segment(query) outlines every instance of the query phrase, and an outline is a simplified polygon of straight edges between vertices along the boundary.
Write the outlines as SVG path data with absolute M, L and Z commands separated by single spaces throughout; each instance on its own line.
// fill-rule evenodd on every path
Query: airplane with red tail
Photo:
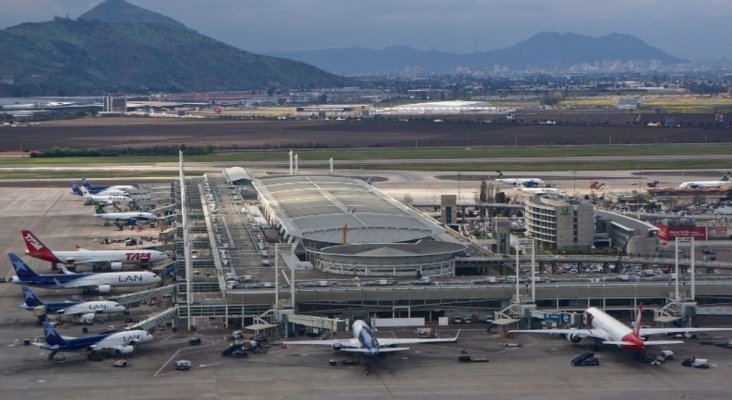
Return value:
M 563 334 L 571 343 L 578 343 L 585 338 L 592 338 L 604 344 L 617 346 L 623 350 L 634 351 L 644 350 L 648 346 L 663 346 L 684 343 L 680 340 L 647 340 L 650 335 L 682 333 L 710 332 L 715 331 L 732 331 L 732 328 L 696 328 L 692 327 L 670 328 L 646 328 L 641 326 L 642 304 L 639 304 L 634 325 L 632 328 L 623 323 L 596 307 L 590 307 L 584 311 L 585 328 L 558 329 L 512 330 L 508 333 L 529 333 L 552 334 Z

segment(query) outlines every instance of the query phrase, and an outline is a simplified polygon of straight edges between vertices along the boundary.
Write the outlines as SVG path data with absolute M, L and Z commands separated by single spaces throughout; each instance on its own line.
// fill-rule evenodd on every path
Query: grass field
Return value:
M 654 113 L 658 110 L 670 113 L 709 113 L 732 110 L 732 98 L 714 97 L 696 97 L 674 96 L 656 96 L 648 95 L 646 96 L 640 96 L 642 107 L 636 112 L 647 113 Z M 562 107 L 572 108 L 593 107 L 604 107 L 608 108 L 617 106 L 619 96 L 603 96 L 595 98 L 587 98 L 575 99 L 571 98 L 564 100 L 560 103 Z
M 340 169 L 349 168 L 349 161 L 374 160 L 406 160 L 399 164 L 369 165 L 368 169 L 443 171 L 493 171 L 497 170 L 540 171 L 667 169 L 707 169 L 732 168 L 732 161 L 708 160 L 666 161 L 566 161 L 561 157 L 628 156 L 711 155 L 723 155 L 732 154 L 732 144 L 672 144 L 668 145 L 561 146 L 511 147 L 455 148 L 380 149 L 296 150 L 301 161 L 327 161 L 332 156 Z M 176 171 L 137 170 L 125 171 L 105 169 L 111 164 L 122 165 L 147 165 L 166 162 L 177 163 L 177 156 L 126 156 L 122 157 L 90 157 L 11 159 L 0 160 L 0 179 L 48 179 L 84 176 L 100 178 L 146 176 L 155 177 L 176 177 Z M 186 157 L 186 162 L 238 163 L 276 161 L 287 162 L 288 156 L 286 151 L 243 151 L 228 153 Z M 534 157 L 557 157 L 556 161 L 531 163 L 527 162 L 500 163 L 490 162 L 489 158 L 524 158 L 529 159 Z M 73 168 L 61 171 L 37 170 L 2 170 L 2 168 L 34 166 L 63 166 Z M 436 159 L 440 158 L 465 159 L 463 163 L 419 163 L 420 159 Z M 92 169 L 74 170 L 74 165 Z M 476 162 L 475 158 L 485 158 L 487 162 Z M 355 164 L 352 168 L 364 168 Z
M 732 143 L 716 143 L 712 144 L 669 144 L 647 145 L 554 146 L 510 147 L 503 146 L 460 148 L 398 148 L 344 149 L 337 150 L 303 149 L 295 150 L 301 160 L 327 160 L 332 157 L 336 161 L 359 160 L 376 160 L 457 158 L 558 157 L 626 156 L 721 155 L 732 154 Z M 177 162 L 177 156 L 121 156 L 119 157 L 87 157 L 0 159 L 0 167 L 23 166 L 32 166 L 114 164 L 150 164 L 168 162 Z M 288 155 L 285 150 L 277 151 L 244 151 L 185 157 L 187 162 L 229 162 L 288 161 Z

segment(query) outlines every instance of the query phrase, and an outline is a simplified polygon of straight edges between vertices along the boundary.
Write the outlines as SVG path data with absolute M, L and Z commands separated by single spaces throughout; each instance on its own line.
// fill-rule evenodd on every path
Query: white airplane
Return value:
M 87 188 L 90 193 L 96 194 L 102 191 L 109 190 L 115 190 L 124 191 L 128 193 L 135 192 L 139 189 L 135 186 L 131 185 L 115 185 L 111 186 L 93 185 L 85 178 L 82 178 L 81 181 L 83 187 Z
M 69 273 L 61 263 L 60 267 L 64 270 L 64 274 L 38 274 L 25 263 L 15 253 L 9 253 L 9 258 L 16 274 L 12 279 L 12 283 L 36 287 L 54 289 L 79 289 L 99 293 L 109 293 L 112 287 L 135 286 L 148 286 L 160 283 L 162 278 L 151 272 L 147 271 L 98 273 Z
M 107 212 L 103 206 L 97 203 L 95 217 L 114 222 L 125 222 L 134 225 L 141 221 L 155 221 L 159 218 L 155 214 L 148 212 Z
M 541 186 L 545 183 L 542 179 L 536 178 L 504 178 L 502 171 L 498 170 L 498 177 L 494 180 L 497 182 L 508 184 L 516 186 L 533 187 Z
M 60 335 L 52 324 L 44 320 L 43 327 L 46 343 L 33 343 L 41 348 L 52 351 L 47 358 L 51 361 L 58 352 L 81 352 L 98 353 L 106 351 L 110 351 L 117 355 L 134 353 L 136 345 L 153 340 L 153 335 L 146 331 L 142 330 L 133 330 L 114 333 L 106 333 L 79 338 L 65 337 Z
M 429 339 L 417 338 L 407 338 L 403 339 L 395 338 L 385 338 L 377 339 L 375 332 L 367 323 L 362 320 L 357 320 L 353 323 L 351 331 L 354 338 L 350 339 L 319 340 L 309 341 L 293 341 L 283 342 L 284 344 L 301 345 L 318 345 L 329 346 L 335 350 L 351 353 L 359 353 L 372 356 L 382 353 L 404 351 L 409 350 L 409 347 L 395 347 L 399 345 L 410 344 L 437 343 L 452 343 L 457 341 L 460 332 L 453 338 L 433 338 Z
M 528 193 L 540 195 L 547 194 L 556 194 L 560 192 L 559 189 L 555 188 L 535 187 L 517 187 L 517 189 L 523 192 Z
M 103 204 L 128 203 L 134 201 L 127 195 L 113 195 L 91 194 L 83 185 L 80 189 L 82 193 L 84 199 L 93 203 Z
M 42 315 L 38 317 L 45 320 L 45 315 L 53 313 L 65 316 L 71 316 L 73 321 L 80 323 L 91 324 L 97 314 L 103 314 L 122 313 L 128 311 L 125 307 L 114 301 L 75 301 L 53 302 L 44 302 L 39 298 L 26 286 L 22 286 L 22 292 L 25 302 L 19 306 L 20 309 L 32 311 L 43 309 Z
M 90 264 L 94 266 L 108 266 L 112 270 L 120 270 L 124 263 L 136 264 L 147 263 L 152 264 L 168 259 L 165 253 L 155 250 L 90 250 L 79 248 L 74 251 L 52 251 L 46 246 L 31 232 L 25 229 L 21 232 L 26 246 L 26 254 L 32 257 L 41 259 L 57 265 L 62 264 L 70 265 L 83 264 Z
M 679 189 L 696 189 L 715 188 L 719 188 L 722 186 L 727 186 L 731 184 L 730 179 L 730 172 L 726 172 L 719 180 L 715 181 L 694 181 L 684 182 L 679 185 Z
M 589 337 L 599 341 L 604 344 L 617 346 L 623 350 L 638 351 L 642 350 L 647 346 L 663 346 L 684 343 L 679 340 L 647 340 L 649 335 L 720 331 L 732 331 L 732 328 L 645 328 L 641 326 L 642 305 L 639 304 L 633 329 L 629 327 L 596 307 L 590 307 L 584 311 L 585 328 L 522 330 L 512 330 L 508 333 L 563 334 L 571 343 L 578 343 L 584 338 Z

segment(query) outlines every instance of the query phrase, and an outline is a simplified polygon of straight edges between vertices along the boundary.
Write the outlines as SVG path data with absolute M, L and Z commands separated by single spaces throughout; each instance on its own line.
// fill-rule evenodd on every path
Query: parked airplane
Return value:
M 719 188 L 722 186 L 726 186 L 731 184 L 730 179 L 730 172 L 726 172 L 719 180 L 715 181 L 694 181 L 684 182 L 679 185 L 679 189 L 696 189 L 715 188 Z
M 129 192 L 133 192 L 137 190 L 137 187 L 132 185 L 117 185 L 107 186 L 97 185 L 93 185 L 85 178 L 81 178 L 82 186 L 86 188 L 91 193 L 97 193 L 103 191 L 112 189 L 113 190 L 117 190 Z
M 129 354 L 134 352 L 136 345 L 148 342 L 153 339 L 153 335 L 144 330 L 133 330 L 114 333 L 108 333 L 89 336 L 78 338 L 74 338 L 61 336 L 50 322 L 44 321 L 43 326 L 46 343 L 36 345 L 51 352 L 47 358 L 51 361 L 58 352 L 81 352 L 98 353 L 106 351 L 110 351 L 116 354 Z
M 529 333 L 552 334 L 563 334 L 571 343 L 579 343 L 584 337 L 589 337 L 608 345 L 615 345 L 624 350 L 641 351 L 647 346 L 662 346 L 683 343 L 679 340 L 647 340 L 648 335 L 719 331 L 732 331 L 732 328 L 645 328 L 641 326 L 641 319 L 643 308 L 641 303 L 638 307 L 634 328 L 629 327 L 596 307 L 590 307 L 584 311 L 584 319 L 586 328 L 523 330 L 512 330 L 508 333 Z
M 112 287 L 133 286 L 148 286 L 161 282 L 161 278 L 152 272 L 146 271 L 100 273 L 70 273 L 61 265 L 64 270 L 65 274 L 38 274 L 33 270 L 14 253 L 9 253 L 9 258 L 17 275 L 12 278 L 13 283 L 35 287 L 54 289 L 71 289 L 75 288 L 98 293 L 109 293 Z
M 435 343 L 448 343 L 457 342 L 459 333 L 453 338 L 407 338 L 403 339 L 395 338 L 385 338 L 377 339 L 375 332 L 367 323 L 362 320 L 356 320 L 352 326 L 353 339 L 346 339 L 303 341 L 291 341 L 282 343 L 296 345 L 324 345 L 332 347 L 335 350 L 352 353 L 359 353 L 372 356 L 382 353 L 410 350 L 406 347 L 394 347 L 399 345 L 410 344 Z
M 116 194 L 111 195 L 103 194 L 91 194 L 85 186 L 80 188 L 83 198 L 92 203 L 105 204 L 128 203 L 134 201 L 129 196 Z
M 101 314 L 121 313 L 128 311 L 125 307 L 114 301 L 77 301 L 51 302 L 45 303 L 38 298 L 28 286 L 22 286 L 22 292 L 25 302 L 18 307 L 21 309 L 31 311 L 37 310 L 43 307 L 43 315 L 39 315 L 39 318 L 44 319 L 46 314 L 54 313 L 66 316 L 72 316 L 76 322 L 89 324 L 93 322 L 96 315 Z
M 145 263 L 153 264 L 168 259 L 165 253 L 155 250 L 129 250 L 125 249 L 117 250 L 89 250 L 77 247 L 76 251 L 52 251 L 46 246 L 31 232 L 27 230 L 21 231 L 23 239 L 26 245 L 26 254 L 32 257 L 48 261 L 54 264 L 64 264 L 68 265 L 85 264 L 90 264 L 96 267 L 104 266 L 114 270 L 120 270 L 124 263 L 138 264 Z
M 504 178 L 502 171 L 498 170 L 498 177 L 494 180 L 497 182 L 508 184 L 516 186 L 533 187 L 540 186 L 544 184 L 544 180 L 537 178 Z
M 535 187 L 518 187 L 518 190 L 522 191 L 522 192 L 540 195 L 547 194 L 555 194 L 559 193 L 559 190 L 555 188 Z
M 95 204 L 95 216 L 109 221 L 118 222 L 124 222 L 133 225 L 141 221 L 155 221 L 159 218 L 155 214 L 148 212 L 107 212 L 103 206 L 99 204 Z

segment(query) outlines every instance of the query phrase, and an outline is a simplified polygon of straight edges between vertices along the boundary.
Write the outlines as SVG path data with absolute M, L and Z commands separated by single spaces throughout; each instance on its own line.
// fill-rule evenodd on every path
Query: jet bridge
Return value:
M 172 307 L 152 316 L 129 327 L 130 330 L 138 329 L 145 330 L 149 331 L 154 328 L 165 324 L 173 320 L 176 315 L 177 307 Z
M 164 286 L 156 288 L 123 295 L 112 297 L 109 300 L 117 302 L 125 306 L 135 304 L 145 303 L 148 302 L 154 298 L 161 297 L 168 294 L 173 295 L 175 289 L 175 285 Z
M 286 322 L 313 328 L 317 328 L 333 332 L 344 331 L 348 331 L 349 327 L 348 320 L 337 319 L 305 315 L 283 313 L 282 315 Z

